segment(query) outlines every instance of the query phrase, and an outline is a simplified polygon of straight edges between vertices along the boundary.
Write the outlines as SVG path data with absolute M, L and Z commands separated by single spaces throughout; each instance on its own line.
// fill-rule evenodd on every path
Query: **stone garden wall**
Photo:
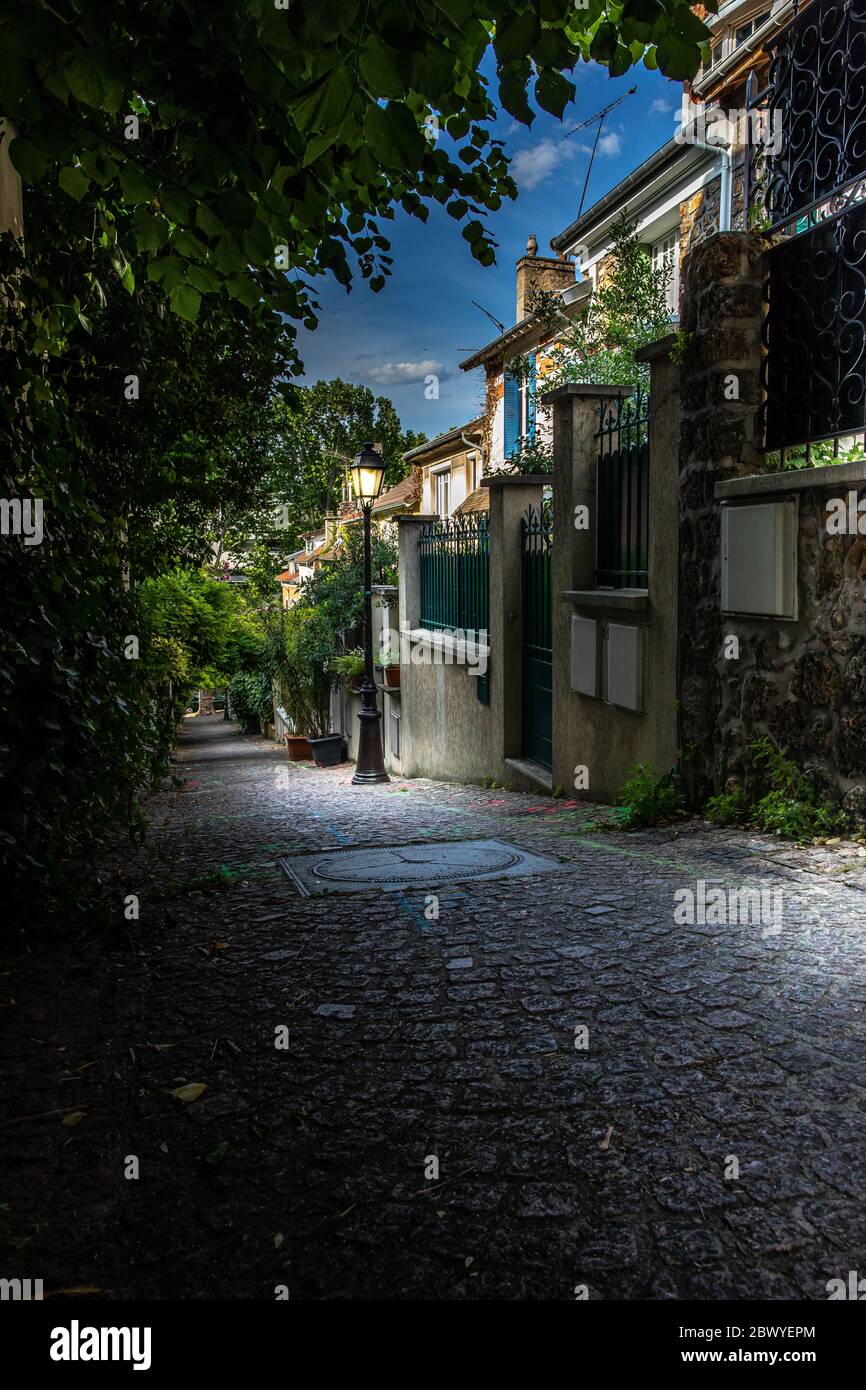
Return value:
M 835 534 L 828 530 L 829 500 L 866 499 L 866 462 L 762 476 L 719 485 L 719 499 L 759 501 L 795 496 L 798 502 L 798 619 L 794 622 L 724 617 L 724 630 L 739 638 L 739 659 L 719 664 L 720 698 L 714 781 L 744 774 L 744 754 L 749 742 L 768 734 L 807 772 L 825 797 L 866 818 L 866 535 Z
M 695 807 L 747 770 L 749 743 L 769 734 L 800 767 L 809 769 L 823 794 L 859 812 L 866 801 L 866 536 L 828 531 L 826 507 L 831 498 L 866 498 L 866 466 L 863 462 L 772 474 L 765 472 L 759 430 L 763 255 L 767 245 L 760 233 L 731 232 L 703 240 L 686 258 L 682 325 L 688 337 L 681 372 L 679 460 L 680 528 L 679 597 L 679 738 L 685 786 Z M 732 617 L 721 610 L 721 505 L 794 498 L 798 503 L 796 620 Z M 737 659 L 726 656 L 726 639 L 735 636 L 740 644 Z

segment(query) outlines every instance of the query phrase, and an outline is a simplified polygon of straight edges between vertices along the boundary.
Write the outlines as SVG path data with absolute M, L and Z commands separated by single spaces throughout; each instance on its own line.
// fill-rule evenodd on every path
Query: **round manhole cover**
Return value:
M 316 878 L 339 882 L 374 884 L 394 882 L 429 882 L 431 869 L 435 869 L 438 880 L 477 874 L 500 873 L 520 863 L 523 855 L 502 845 L 440 844 L 410 846 L 353 853 L 342 852 L 327 856 L 316 863 L 311 872 Z

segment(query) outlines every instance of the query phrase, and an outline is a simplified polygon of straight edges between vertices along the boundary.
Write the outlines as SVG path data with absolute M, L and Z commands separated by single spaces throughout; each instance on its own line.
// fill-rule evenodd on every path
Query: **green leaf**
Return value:
M 524 60 L 532 50 L 540 34 L 540 26 L 534 13 L 530 9 L 521 14 L 507 16 L 497 23 L 494 38 L 494 48 L 498 61 L 502 64 Z
M 249 194 L 241 188 L 236 186 L 226 191 L 219 200 L 219 215 L 227 226 L 249 229 L 255 223 L 257 212 L 256 204 Z
M 156 193 L 156 184 L 153 179 L 134 165 L 128 165 L 119 176 L 124 203 L 137 204 L 150 202 Z
M 644 54 L 643 59 L 643 63 L 646 69 L 652 71 L 657 71 L 658 67 L 657 53 L 655 47 L 650 47 Z
M 386 108 L 375 105 L 368 106 L 364 120 L 364 133 L 374 157 L 387 167 L 399 169 L 414 170 L 420 165 L 425 151 L 424 137 L 415 119 L 406 106 L 401 103 L 390 102 Z
M 505 76 L 499 82 L 499 98 L 505 109 L 520 122 L 528 126 L 534 122 L 535 115 L 527 99 L 524 83 L 519 77 Z
M 61 188 L 77 201 L 81 201 L 90 186 L 90 181 L 79 167 L 67 166 L 60 170 L 58 181 Z
M 360 67 L 361 73 L 372 93 L 377 96 L 390 97 L 402 97 L 405 90 L 397 65 L 394 52 L 389 48 L 375 35 L 371 35 L 365 42 L 360 58 Z
M 703 21 L 691 10 L 687 4 L 681 4 L 675 10 L 670 20 L 670 29 L 685 41 L 699 45 L 711 40 L 711 32 Z M 696 52 L 694 56 L 696 71 L 698 60 L 698 55 Z
M 132 226 L 137 246 L 140 251 L 153 253 L 163 248 L 169 239 L 169 223 L 161 214 L 157 214 L 149 207 L 139 207 L 133 215 Z
M 179 284 L 171 292 L 169 298 L 172 311 L 181 317 L 194 323 L 197 318 L 201 302 L 201 295 L 195 288 L 188 284 Z
M 617 48 L 618 36 L 616 28 L 612 23 L 606 21 L 600 24 L 594 35 L 590 45 L 590 55 L 593 60 L 602 64 L 607 64 L 613 56 Z
M 18 136 L 14 139 L 9 147 L 9 151 L 12 162 L 25 183 L 34 184 L 40 180 L 48 168 L 48 158 L 44 151 L 31 141 Z
M 680 38 L 671 31 L 663 35 L 657 46 L 656 54 L 659 69 L 667 77 L 673 80 L 683 80 L 694 75 L 699 64 L 699 54 L 696 47 Z
M 212 209 L 205 204 L 199 203 L 196 209 L 195 223 L 206 236 L 212 239 L 221 236 L 225 230 L 223 224 Z
M 305 134 L 329 129 L 341 123 L 347 115 L 349 106 L 358 89 L 353 75 L 347 66 L 341 66 L 332 71 L 310 94 L 303 98 L 290 103 L 289 110 L 299 130 Z
M 334 144 L 340 135 L 340 127 L 334 127 L 332 130 L 318 134 L 309 140 L 305 148 L 301 167 L 308 167 Z
M 609 63 L 609 70 L 611 77 L 615 77 L 623 75 L 632 66 L 633 58 L 629 49 L 619 44 Z
M 535 86 L 535 97 L 538 104 L 545 110 L 556 116 L 561 118 L 567 104 L 574 98 L 576 89 L 574 84 L 566 79 L 558 72 L 543 73 L 537 80 Z

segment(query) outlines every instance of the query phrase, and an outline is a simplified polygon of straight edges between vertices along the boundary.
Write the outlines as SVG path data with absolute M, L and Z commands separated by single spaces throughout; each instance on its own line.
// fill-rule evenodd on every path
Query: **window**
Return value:
M 450 514 L 450 467 L 434 474 L 436 505 L 436 513 L 440 516 L 446 516 Z
M 667 288 L 667 297 L 668 307 L 672 316 L 678 316 L 679 300 L 679 237 L 677 231 L 672 231 L 655 243 L 652 249 L 652 262 L 654 270 L 660 270 L 665 263 L 671 267 L 671 273 Z
M 749 39 L 753 32 L 760 28 L 770 17 L 771 10 L 768 10 L 761 13 L 734 30 L 733 48 L 739 47 Z
M 506 370 L 504 378 L 504 456 L 508 457 L 517 452 L 523 439 L 534 439 L 536 430 L 536 354 L 528 354 L 528 372 L 516 375 Z
M 479 454 L 473 453 L 468 456 L 467 463 L 467 492 L 473 492 L 479 485 Z

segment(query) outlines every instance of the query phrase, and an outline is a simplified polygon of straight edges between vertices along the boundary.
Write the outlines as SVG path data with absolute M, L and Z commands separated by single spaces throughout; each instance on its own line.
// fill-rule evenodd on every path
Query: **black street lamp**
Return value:
M 365 443 L 350 467 L 354 493 L 362 509 L 364 529 L 364 646 L 365 662 L 364 677 L 360 691 L 361 699 L 359 740 L 355 774 L 352 779 L 353 784 L 370 784 L 388 782 L 389 778 L 384 766 L 380 725 L 381 717 L 377 704 L 373 662 L 372 638 L 371 518 L 371 509 L 381 491 L 385 471 L 382 459 L 371 443 Z

